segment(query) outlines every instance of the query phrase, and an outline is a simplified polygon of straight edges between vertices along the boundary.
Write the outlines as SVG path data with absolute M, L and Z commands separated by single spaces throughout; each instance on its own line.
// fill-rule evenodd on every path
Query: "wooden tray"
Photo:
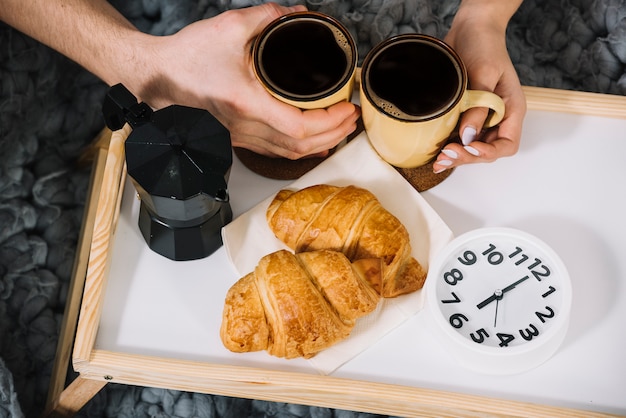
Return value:
M 76 269 L 78 281 L 87 270 L 72 358 L 73 366 L 82 379 L 98 381 L 96 389 L 108 382 L 112 382 L 284 402 L 313 405 L 401 416 L 476 416 L 485 414 L 499 416 L 575 416 L 586 417 L 607 415 L 584 410 L 577 410 L 521 401 L 387 382 L 383 379 L 369 379 L 364 369 L 362 379 L 315 375 L 303 371 L 283 370 L 189 359 L 176 359 L 156 353 L 149 355 L 110 351 L 100 348 L 96 345 L 111 259 L 111 248 L 116 230 L 126 177 L 123 153 L 123 143 L 129 132 L 125 130 L 112 133 L 107 154 L 101 153 L 96 165 L 95 181 L 86 216 L 88 224 L 84 231 Z M 529 110 L 563 112 L 614 118 L 626 118 L 626 97 L 525 87 Z M 58 381 L 52 392 L 51 398 L 60 391 Z M 66 337 L 71 334 L 71 326 L 64 333 Z M 62 351 L 66 357 L 70 350 L 66 348 Z

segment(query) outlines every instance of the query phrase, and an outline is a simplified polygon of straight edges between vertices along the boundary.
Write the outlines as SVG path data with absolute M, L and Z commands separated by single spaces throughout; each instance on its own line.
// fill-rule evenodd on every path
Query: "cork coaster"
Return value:
M 257 174 L 268 178 L 280 180 L 294 180 L 299 178 L 316 167 L 330 156 L 334 154 L 336 148 L 332 149 L 326 157 L 320 157 L 304 158 L 296 160 L 292 160 L 285 158 L 276 158 L 264 156 L 243 148 L 233 147 L 234 153 L 246 167 Z M 359 117 L 356 130 L 348 136 L 347 142 L 349 142 L 362 132 L 364 128 L 361 120 Z
M 327 158 L 334 153 L 334 149 L 329 152 L 328 156 L 322 157 L 303 158 L 298 160 L 292 160 L 284 158 L 275 158 L 264 156 L 243 148 L 233 147 L 234 152 L 243 164 L 249 169 L 257 174 L 268 178 L 282 180 L 290 180 L 297 179 L 317 166 Z
M 422 166 L 414 168 L 405 168 L 393 167 L 419 192 L 423 192 L 438 185 L 450 176 L 454 170 L 454 168 L 449 169 L 437 174 L 433 173 L 433 168 L 434 160 Z M 445 142 L 444 145 L 453 142 L 461 143 L 461 140 L 458 133 L 458 128 L 457 126 Z
M 454 170 L 454 168 L 446 170 L 437 174 L 433 173 L 433 162 L 414 168 L 403 168 L 393 167 L 419 192 L 423 192 L 439 184 L 450 176 Z

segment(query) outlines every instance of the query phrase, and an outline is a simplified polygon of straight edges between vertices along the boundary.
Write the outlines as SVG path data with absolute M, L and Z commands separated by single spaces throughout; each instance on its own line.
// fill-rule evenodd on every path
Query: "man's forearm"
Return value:
M 143 35 L 127 20 L 105 0 L 0 0 L 0 19 L 8 24 L 68 57 L 110 84 L 116 83 L 135 66 L 140 66 L 134 53 L 134 42 L 141 41 Z

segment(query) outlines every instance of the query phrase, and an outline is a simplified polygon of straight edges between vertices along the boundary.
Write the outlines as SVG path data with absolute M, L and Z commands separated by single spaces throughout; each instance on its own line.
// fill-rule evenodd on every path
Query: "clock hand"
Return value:
M 511 290 L 521 283 L 528 279 L 530 277 L 527 275 L 512 284 L 502 289 L 502 292 L 505 293 Z
M 498 312 L 499 302 L 503 297 L 503 292 L 499 289 L 494 292 L 494 296 L 496 297 L 496 303 L 494 321 L 494 328 L 496 327 L 497 321 L 497 316 Z
M 489 304 L 494 301 L 503 297 L 503 294 L 511 290 L 521 283 L 528 279 L 530 277 L 527 275 L 522 278 L 502 289 L 497 289 L 494 294 L 489 297 L 478 304 L 476 308 L 481 309 Z

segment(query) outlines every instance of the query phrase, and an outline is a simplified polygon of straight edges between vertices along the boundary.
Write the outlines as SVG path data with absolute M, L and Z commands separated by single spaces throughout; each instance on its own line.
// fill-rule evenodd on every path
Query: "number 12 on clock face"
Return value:
M 483 352 L 485 356 L 514 357 L 521 351 L 534 351 L 534 347 L 555 345 L 554 338 L 562 339 L 568 321 L 571 302 L 571 287 L 568 274 L 561 260 L 546 244 L 534 237 L 520 231 L 503 228 L 491 228 L 471 232 L 452 241 L 432 265 L 427 280 L 427 301 L 434 319 L 450 339 L 449 343 L 459 345 L 472 352 Z

